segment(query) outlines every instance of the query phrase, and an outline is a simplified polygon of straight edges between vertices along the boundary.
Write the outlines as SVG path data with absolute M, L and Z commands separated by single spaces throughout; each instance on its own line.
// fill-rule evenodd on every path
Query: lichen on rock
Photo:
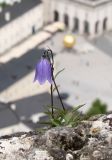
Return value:
M 49 129 L 43 132 L 33 132 L 25 133 L 27 132 L 14 134 L 12 135 L 4 136 L 0 138 L 0 160 L 73 160 L 97 160 L 95 159 L 102 160 L 112 160 L 112 127 L 110 122 L 111 120 L 112 115 L 111 114 L 109 115 L 104 115 L 96 116 L 87 121 L 82 121 L 78 126 L 74 128 L 68 127 L 58 127 Z

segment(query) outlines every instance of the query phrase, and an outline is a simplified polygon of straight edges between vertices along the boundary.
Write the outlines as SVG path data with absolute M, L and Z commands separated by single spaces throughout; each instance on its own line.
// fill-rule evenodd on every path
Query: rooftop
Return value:
M 12 5 L 8 5 L 4 6 L 0 14 L 0 27 L 2 27 L 18 17 L 22 15 L 37 5 L 41 3 L 41 0 L 21 0 L 21 2 L 16 2 Z M 10 20 L 7 21 L 5 18 L 5 14 L 8 14 L 10 16 Z
M 105 5 L 107 3 L 112 2 L 112 0 L 71 0 L 69 1 L 74 1 L 76 3 L 88 6 L 93 7 L 102 6 L 100 5 Z

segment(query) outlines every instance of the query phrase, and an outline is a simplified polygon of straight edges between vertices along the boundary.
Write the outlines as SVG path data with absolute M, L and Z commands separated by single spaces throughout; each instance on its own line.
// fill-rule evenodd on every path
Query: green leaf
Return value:
M 51 123 L 55 126 L 60 126 L 61 124 L 59 120 L 57 119 L 51 119 Z
M 52 113 L 50 111 L 46 111 L 44 112 L 48 117 L 52 118 Z
M 64 117 L 66 125 L 67 124 L 69 124 L 71 117 L 71 112 L 67 112 L 69 113 L 66 113 Z
M 42 121 L 38 123 L 43 124 L 51 125 L 51 122 L 49 121 Z
M 57 89 L 54 87 L 53 90 L 53 92 Z M 61 87 L 59 86 L 61 85 L 57 85 L 57 88 Z
M 65 68 L 62 69 L 56 73 L 57 74 L 53 77 L 56 79 L 56 78 L 59 74 L 65 70 Z
M 80 105 L 76 107 L 73 108 L 73 112 L 77 111 L 78 110 L 84 106 L 86 104 L 81 104 L 83 105 Z
M 48 106 L 46 107 L 46 111 L 44 113 L 48 115 L 49 119 L 49 121 L 41 122 L 41 124 L 46 124 L 52 126 L 50 127 L 63 126 L 67 125 L 72 126 L 74 126 L 80 122 L 82 118 L 80 114 L 80 112 L 78 112 L 78 109 L 85 105 L 85 104 L 81 105 L 80 105 L 74 108 L 70 109 L 63 110 L 62 108 L 59 108 L 55 106 L 53 106 L 54 112 L 54 118 L 52 118 L 52 106 Z

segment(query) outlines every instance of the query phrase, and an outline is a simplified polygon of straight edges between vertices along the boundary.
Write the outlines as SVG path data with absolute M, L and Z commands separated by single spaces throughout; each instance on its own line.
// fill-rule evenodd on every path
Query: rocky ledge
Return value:
M 84 121 L 80 123 L 77 127 L 73 128 L 67 126 L 65 127 L 59 127 L 50 129 L 45 131 L 41 131 L 25 133 L 18 133 L 13 135 L 0 137 L 0 160 L 112 160 L 112 114 L 107 114 L 109 115 L 100 115 L 93 117 L 88 121 Z

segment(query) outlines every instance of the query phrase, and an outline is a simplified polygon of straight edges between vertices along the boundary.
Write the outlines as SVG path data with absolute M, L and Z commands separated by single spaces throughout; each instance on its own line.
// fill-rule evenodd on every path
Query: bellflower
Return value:
M 46 57 L 42 57 L 40 61 L 37 63 L 35 71 L 35 76 L 34 81 L 36 81 L 37 80 L 41 85 L 45 83 L 47 81 L 50 83 L 52 83 L 52 78 L 51 69 L 51 65 L 49 61 Z

